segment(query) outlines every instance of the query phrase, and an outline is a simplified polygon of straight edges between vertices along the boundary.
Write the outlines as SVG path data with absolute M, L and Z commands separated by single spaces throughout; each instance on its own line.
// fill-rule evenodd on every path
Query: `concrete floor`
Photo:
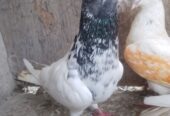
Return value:
M 0 116 L 68 116 L 68 110 L 63 107 L 59 104 L 54 102 L 48 95 L 43 92 L 38 92 L 38 94 L 32 94 L 24 93 L 21 91 L 17 91 L 13 96 L 8 98 L 6 102 L 0 107 Z M 144 91 L 137 92 L 123 91 L 119 91 L 113 95 L 109 100 L 102 104 L 99 104 L 102 109 L 106 111 L 108 111 L 112 113 L 116 116 L 139 116 L 140 112 L 144 109 L 141 107 L 139 107 L 135 104 L 139 104 L 142 103 L 143 97 L 146 95 Z M 91 112 L 88 110 L 86 110 L 83 115 L 84 116 L 90 116 Z

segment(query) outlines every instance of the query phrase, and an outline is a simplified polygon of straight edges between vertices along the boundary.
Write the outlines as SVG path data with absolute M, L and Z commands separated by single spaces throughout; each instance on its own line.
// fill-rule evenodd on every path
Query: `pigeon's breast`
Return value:
M 91 92 L 93 96 L 94 101 L 99 102 L 100 102 L 104 101 L 110 97 L 113 92 L 114 91 L 116 90 L 118 81 L 119 81 L 122 76 L 123 70 L 122 66 L 119 60 L 117 55 L 117 51 L 115 48 L 115 46 L 104 51 L 100 54 L 96 53 L 89 58 L 91 58 L 91 62 L 88 62 L 79 67 L 79 72 L 81 76 L 80 76 L 82 81 L 84 82 Z
M 83 81 L 87 86 L 91 92 L 93 96 L 93 100 L 97 103 L 98 102 L 102 102 L 108 99 L 117 88 L 117 84 L 120 79 L 121 79 L 123 72 L 123 68 L 122 64 L 118 61 L 113 65 L 111 65 L 115 67 L 108 68 L 111 64 L 106 68 L 106 66 L 103 66 L 104 68 L 102 71 L 102 67 L 101 65 L 101 70 L 100 74 L 94 75 L 96 74 L 91 75 L 90 74 L 88 78 L 83 79 Z M 96 75 L 96 79 L 95 77 Z
M 106 100 L 113 92 L 116 88 L 118 82 L 122 76 L 123 70 L 123 68 L 119 60 L 119 56 L 118 51 L 119 53 L 118 46 L 118 38 L 114 39 L 116 40 L 111 39 L 97 38 L 93 38 L 90 43 L 89 40 L 82 42 L 78 40 L 76 40 L 75 44 L 74 44 L 68 59 L 68 62 L 69 72 L 71 72 L 71 70 L 75 72 L 79 75 L 78 77 L 82 80 L 92 93 L 94 101 L 98 101 L 98 102 Z M 74 78 L 74 75 L 70 75 L 69 78 Z M 105 46 L 107 47 L 102 47 Z

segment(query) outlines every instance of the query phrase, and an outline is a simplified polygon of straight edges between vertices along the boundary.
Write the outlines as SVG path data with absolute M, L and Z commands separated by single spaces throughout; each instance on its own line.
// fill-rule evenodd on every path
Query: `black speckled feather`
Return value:
M 111 52 L 107 54 L 107 58 L 103 60 L 105 60 L 106 64 L 104 65 L 109 65 L 113 64 L 114 61 L 113 61 L 115 57 L 118 57 L 118 42 L 117 38 L 118 32 L 118 28 L 117 7 L 117 1 L 115 0 L 83 0 L 82 7 L 79 34 L 75 37 L 74 44 L 71 50 L 71 53 L 69 57 L 70 61 L 71 60 L 75 58 L 78 64 L 71 65 L 74 65 L 70 67 L 74 68 L 78 68 L 79 66 L 80 73 L 83 74 L 82 78 L 86 78 L 93 73 L 96 73 L 96 76 L 102 74 L 99 70 L 94 68 L 96 63 L 94 60 L 95 55 L 102 55 L 106 50 L 111 49 Z M 109 70 L 106 68 L 108 67 L 104 67 L 103 70 Z M 95 78 L 95 80 L 99 80 L 96 77 Z M 109 68 L 113 67 L 115 66 L 110 66 Z M 111 59 L 108 58 L 110 57 Z M 73 66 L 76 65 L 75 67 Z
M 117 0 L 83 0 L 82 7 L 80 23 L 79 33 L 75 38 L 73 46 L 69 55 L 68 62 L 69 71 L 70 70 L 77 70 L 81 80 L 90 80 L 95 83 L 99 82 L 102 78 L 106 78 L 100 75 L 102 75 L 118 66 L 119 59 L 118 52 L 118 28 L 117 6 Z M 76 77 L 69 73 L 68 78 Z M 107 87 L 110 83 L 105 83 L 103 86 Z M 96 94 L 93 89 L 88 88 Z

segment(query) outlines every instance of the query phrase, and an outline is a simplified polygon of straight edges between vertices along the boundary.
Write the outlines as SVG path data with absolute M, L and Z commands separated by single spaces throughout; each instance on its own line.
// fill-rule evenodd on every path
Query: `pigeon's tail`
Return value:
M 143 111 L 142 112 L 140 115 L 141 116 L 169 116 L 170 110 L 170 108 L 169 108 L 155 107 L 157 108 L 153 107 L 155 108 L 150 108 Z
M 31 74 L 32 75 L 26 74 L 24 76 L 20 76 L 18 77 L 19 79 L 20 80 L 34 84 L 39 85 L 41 84 L 39 82 L 40 70 L 38 70 L 34 69 L 34 68 L 30 62 L 26 59 L 23 59 L 23 61 L 27 69 Z
M 145 97 L 144 102 L 144 104 L 155 106 L 164 107 L 170 107 L 170 94 L 165 95 L 155 96 Z

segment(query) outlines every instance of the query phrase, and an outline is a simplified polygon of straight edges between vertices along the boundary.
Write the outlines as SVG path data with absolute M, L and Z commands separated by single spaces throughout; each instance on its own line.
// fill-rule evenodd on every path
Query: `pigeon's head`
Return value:
M 98 17 L 102 18 L 103 17 L 110 17 L 114 16 L 117 11 L 117 0 L 83 0 L 82 8 L 82 12 L 85 12 L 82 14 L 84 14 L 90 17 Z

